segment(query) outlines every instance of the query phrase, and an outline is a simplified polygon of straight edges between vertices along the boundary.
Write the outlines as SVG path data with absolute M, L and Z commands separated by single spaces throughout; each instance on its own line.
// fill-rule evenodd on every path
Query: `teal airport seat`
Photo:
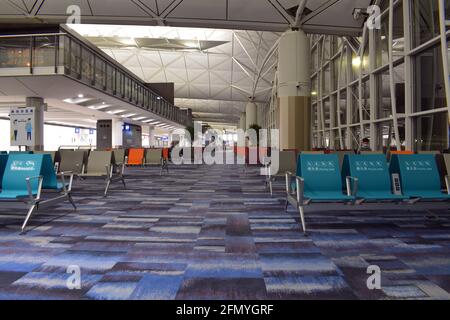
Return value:
M 392 187 L 391 178 L 386 158 L 383 154 L 368 154 L 364 155 L 345 155 L 343 164 L 342 175 L 346 180 L 347 192 L 349 194 L 353 188 L 358 201 L 384 201 L 388 200 L 395 201 L 401 201 L 409 198 L 402 195 L 396 195 L 392 193 Z
M 71 191 L 73 178 L 73 174 L 69 173 L 60 173 L 61 182 L 58 181 L 50 155 L 20 154 L 10 154 L 7 161 L 2 181 L 2 190 L 0 193 L 0 201 L 20 201 L 29 206 L 29 209 L 22 227 L 23 232 L 33 212 L 38 206 L 52 203 L 66 199 L 76 208 L 71 195 Z M 57 191 L 56 196 L 43 198 L 42 194 L 42 190 L 46 190 Z M 65 180 L 66 175 L 70 177 L 67 184 Z
M 286 210 L 289 203 L 298 209 L 300 214 L 303 230 L 306 234 L 306 228 L 304 216 L 304 206 L 317 202 L 322 203 L 326 202 L 337 203 L 343 203 L 354 202 L 357 198 L 353 195 L 348 195 L 343 193 L 343 189 L 341 172 L 338 155 L 334 154 L 319 155 L 305 154 L 300 154 L 297 163 L 297 171 L 293 187 L 292 182 L 292 173 L 286 173 L 286 187 L 287 189 Z
M 52 162 L 53 163 L 58 162 L 59 158 L 58 160 L 58 152 L 56 151 L 34 151 L 34 154 L 49 154 L 51 156 Z
M 2 180 L 6 166 L 8 158 L 8 156 L 9 155 L 1 153 L 3 154 L 0 154 L 0 190 L 2 187 Z
M 394 173 L 399 174 L 400 178 L 402 193 L 410 198 L 416 198 L 422 200 L 446 200 L 450 199 L 450 191 L 446 194 L 441 191 L 441 186 L 439 173 L 434 155 L 426 154 L 417 154 L 415 155 L 392 155 L 390 166 L 390 171 L 392 175 Z

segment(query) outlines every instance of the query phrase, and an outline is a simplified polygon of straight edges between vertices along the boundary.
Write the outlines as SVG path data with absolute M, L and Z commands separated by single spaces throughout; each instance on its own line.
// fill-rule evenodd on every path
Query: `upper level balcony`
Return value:
M 182 110 L 172 104 L 153 91 L 140 79 L 93 45 L 67 32 L 58 33 L 29 35 L 0 36 L 0 77 L 13 76 L 12 77 L 62 75 L 95 89 L 107 95 L 151 113 L 159 117 L 182 126 L 189 126 L 192 120 L 187 110 Z

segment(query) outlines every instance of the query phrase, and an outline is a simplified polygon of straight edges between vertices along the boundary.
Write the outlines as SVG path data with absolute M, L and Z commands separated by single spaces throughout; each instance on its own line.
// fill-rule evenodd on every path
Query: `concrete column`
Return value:
M 265 126 L 264 120 L 266 115 L 268 111 L 268 109 L 267 105 L 262 105 L 257 108 L 257 124 L 262 128 L 266 127 Z
M 44 150 L 44 116 L 45 106 L 44 99 L 40 97 L 26 97 L 26 107 L 31 107 L 35 108 L 35 115 L 33 127 L 35 139 L 35 146 L 28 148 L 31 150 L 40 151 Z
M 249 129 L 251 125 L 257 124 L 257 108 L 258 108 L 256 104 L 252 102 L 249 102 L 246 106 L 246 113 L 245 111 L 246 117 L 246 122 L 245 130 L 247 130 Z
M 280 144 L 281 149 L 311 150 L 311 88 L 310 71 L 311 63 L 310 42 L 306 35 L 301 29 L 297 31 L 288 31 L 282 35 L 279 45 L 278 80 L 279 84 L 278 89 Z
M 119 119 L 112 119 L 112 147 L 114 148 L 123 146 L 123 128 L 124 122 Z
M 106 120 L 97 120 L 97 147 L 99 149 L 114 148 L 123 146 L 123 121 L 116 119 L 110 119 Z
M 155 145 L 155 127 L 153 126 L 149 126 L 149 145 L 150 147 L 154 147 Z
M 244 112 L 242 112 L 240 116 L 239 129 L 243 129 L 242 130 L 246 131 L 246 113 Z

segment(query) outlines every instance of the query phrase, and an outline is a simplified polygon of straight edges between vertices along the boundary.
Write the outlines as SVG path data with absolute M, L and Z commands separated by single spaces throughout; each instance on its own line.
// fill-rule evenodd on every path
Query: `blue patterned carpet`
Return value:
M 40 210 L 31 220 L 27 234 L 18 234 L 26 210 L 9 209 L 4 203 L 0 204 L 0 299 L 405 299 L 450 299 L 450 211 L 442 210 L 433 218 L 429 213 L 387 210 L 376 212 L 317 212 L 306 215 L 310 233 L 307 238 L 301 233 L 298 214 L 292 207 L 284 213 L 283 180 L 276 183 L 274 196 L 270 197 L 256 168 L 244 172 L 241 166 L 224 166 L 172 167 L 169 175 L 160 176 L 157 168 L 127 168 L 127 191 L 119 184 L 113 185 L 109 198 L 102 198 L 103 180 L 76 181 L 73 193 L 78 207 L 77 213 L 66 203 Z M 368 290 L 366 285 L 368 265 L 378 265 L 382 271 L 382 290 Z M 68 290 L 65 284 L 70 275 L 65 271 L 70 264 L 81 267 L 81 290 Z

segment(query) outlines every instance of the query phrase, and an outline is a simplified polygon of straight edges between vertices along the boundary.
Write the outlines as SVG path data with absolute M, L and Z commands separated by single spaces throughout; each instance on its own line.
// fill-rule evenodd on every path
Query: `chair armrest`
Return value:
M 445 179 L 447 190 L 447 192 L 450 196 L 450 177 L 448 174 L 446 177 L 445 175 Z
M 297 201 L 298 205 L 303 205 L 304 201 L 304 179 L 300 177 L 296 176 L 296 189 Z
M 293 174 L 291 172 L 287 171 L 285 175 L 286 177 L 286 191 L 288 195 L 290 195 L 292 191 L 291 188 L 291 182 Z
M 60 172 L 56 175 L 59 176 L 66 176 L 73 175 L 73 171 L 63 171 L 65 172 Z
M 346 185 L 347 195 L 350 196 L 354 196 L 357 194 L 358 190 L 358 182 L 359 182 L 358 178 L 349 176 L 347 176 L 346 179 Z M 353 182 L 353 189 L 351 186 L 352 180 Z
M 41 190 L 42 190 L 43 176 L 41 175 L 37 176 L 27 177 L 26 179 L 27 189 L 30 201 L 35 201 L 40 200 Z M 38 180 L 38 188 L 36 198 L 33 197 L 32 187 L 31 186 L 31 181 L 33 180 Z
M 64 171 L 66 172 L 61 172 L 57 175 L 61 177 L 61 178 L 63 186 L 63 189 L 66 193 L 71 192 L 72 188 L 74 173 L 71 171 Z M 66 184 L 65 177 L 68 176 L 69 176 L 69 184 L 67 188 L 66 189 Z

